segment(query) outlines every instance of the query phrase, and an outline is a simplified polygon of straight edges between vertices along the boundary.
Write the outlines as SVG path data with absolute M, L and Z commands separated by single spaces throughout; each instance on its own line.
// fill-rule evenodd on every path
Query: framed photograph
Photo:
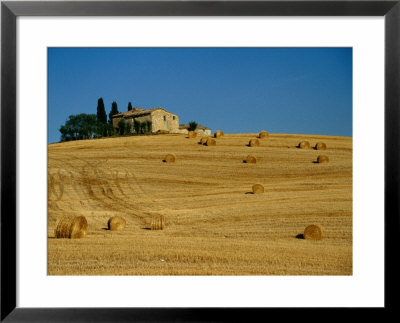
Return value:
M 237 321 L 240 315 L 253 316 L 272 310 L 367 308 L 395 310 L 393 291 L 398 285 L 394 255 L 398 253 L 398 176 L 399 40 L 400 1 L 263 1 L 37 1 L 3 1 L 1 5 L 1 173 L 1 320 L 7 322 L 32 321 L 72 322 L 99 321 Z

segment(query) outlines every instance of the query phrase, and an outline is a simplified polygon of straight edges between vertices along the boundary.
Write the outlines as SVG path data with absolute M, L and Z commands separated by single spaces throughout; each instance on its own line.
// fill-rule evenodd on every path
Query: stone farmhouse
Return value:
M 164 133 L 175 133 L 188 134 L 189 124 L 179 124 L 179 117 L 175 114 L 173 114 L 164 109 L 160 107 L 150 109 L 138 108 L 136 107 L 129 111 L 113 115 L 112 120 L 114 130 L 117 134 L 119 132 L 119 128 L 118 124 L 122 118 L 126 123 L 130 123 L 130 130 L 133 134 L 135 132 L 134 125 L 134 120 L 138 121 L 142 123 L 150 121 L 151 123 L 151 127 L 150 132 L 155 133 L 161 132 Z M 201 125 L 197 125 L 195 132 L 201 135 L 211 135 L 211 129 L 207 127 Z
M 134 127 L 134 120 L 141 122 L 151 121 L 151 133 L 163 132 L 174 133 L 179 133 L 179 117 L 175 115 L 160 107 L 155 108 L 151 109 L 137 108 L 136 107 L 131 110 L 111 116 L 114 129 L 117 133 L 119 131 L 118 126 L 119 121 L 123 119 L 131 125 L 131 132 L 135 132 Z

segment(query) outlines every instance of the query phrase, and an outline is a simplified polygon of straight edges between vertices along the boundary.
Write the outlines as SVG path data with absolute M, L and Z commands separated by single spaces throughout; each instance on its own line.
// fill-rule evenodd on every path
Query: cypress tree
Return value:
M 109 122 L 112 123 L 112 121 L 111 117 L 114 115 L 119 113 L 117 105 L 118 104 L 114 101 L 113 103 L 112 101 L 112 105 L 111 110 L 109 114 Z
M 132 105 L 130 101 L 128 104 L 128 111 L 131 111 L 132 109 Z
M 138 120 L 134 119 L 134 124 L 133 126 L 136 133 L 137 134 L 141 133 L 140 132 L 140 127 L 141 129 L 140 122 Z
M 102 98 L 100 98 L 98 99 L 97 110 L 97 118 L 100 123 L 105 124 L 107 123 L 107 115 L 105 109 L 104 103 Z
M 124 135 L 126 131 L 126 123 L 124 119 L 122 119 L 118 122 L 118 126 L 120 135 Z

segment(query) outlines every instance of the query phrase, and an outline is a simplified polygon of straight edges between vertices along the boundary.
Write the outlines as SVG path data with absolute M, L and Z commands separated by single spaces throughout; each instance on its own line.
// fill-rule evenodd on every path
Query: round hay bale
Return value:
M 264 193 L 264 189 L 263 185 L 259 184 L 254 184 L 252 187 L 253 194 L 257 194 Z
M 67 215 L 62 217 L 57 221 L 55 229 L 55 238 L 67 238 L 71 239 L 82 238 L 86 235 L 88 228 L 88 222 L 84 216 L 75 216 Z
M 168 163 L 174 163 L 176 158 L 175 159 L 175 155 L 173 154 L 167 154 L 164 159 L 165 162 Z
M 195 131 L 189 131 L 188 133 L 188 137 L 191 138 L 196 138 L 197 134 Z
M 161 129 L 157 130 L 156 134 L 169 134 L 169 131 L 167 130 L 166 130 Z
M 307 141 L 303 141 L 298 144 L 298 148 L 305 149 L 309 149 L 311 147 L 309 142 Z
M 163 215 L 155 214 L 157 215 L 153 215 L 152 217 L 150 229 L 153 230 L 163 230 L 165 226 L 165 216 Z
M 260 145 L 259 140 L 257 139 L 251 139 L 249 142 L 248 146 L 251 147 L 256 147 Z
M 217 130 L 216 132 L 215 130 L 214 137 L 217 138 L 222 137 L 224 135 L 223 131 Z
M 199 142 L 199 144 L 205 145 L 208 139 L 207 137 L 202 137 Z
M 269 136 L 269 133 L 266 131 L 262 131 L 259 133 L 259 137 L 260 139 L 265 138 Z
M 316 143 L 315 147 L 313 147 L 317 150 L 326 150 L 327 148 L 326 144 L 321 142 L 320 143 Z
M 126 221 L 123 217 L 119 216 L 112 216 L 108 221 L 107 225 L 109 230 L 114 231 L 120 231 L 124 229 L 126 225 Z
M 245 162 L 248 163 L 256 163 L 256 157 L 252 156 L 253 155 L 248 155 L 246 158 Z
M 216 140 L 211 138 L 210 138 L 208 140 L 207 138 L 206 145 L 209 146 L 216 146 Z
M 323 229 L 320 225 L 310 225 L 306 227 L 304 231 L 304 239 L 311 240 L 320 240 L 322 239 L 324 234 Z
M 328 156 L 322 155 L 321 155 L 317 157 L 317 163 L 328 163 L 329 161 L 329 160 Z

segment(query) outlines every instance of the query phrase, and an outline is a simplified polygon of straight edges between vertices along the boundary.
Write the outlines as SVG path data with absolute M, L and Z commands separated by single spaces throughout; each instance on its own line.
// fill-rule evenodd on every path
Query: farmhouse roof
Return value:
M 124 118 L 137 117 L 145 115 L 151 114 L 151 112 L 158 110 L 162 110 L 168 113 L 171 113 L 163 108 L 159 107 L 158 107 L 150 109 L 145 109 L 136 107 L 131 110 L 126 112 L 116 114 L 111 116 L 111 118 L 115 118 L 118 117 L 118 118 L 122 117 Z
M 205 130 L 211 130 L 211 129 L 205 126 L 198 124 L 196 128 L 198 129 Z M 189 124 L 180 124 L 179 127 L 179 129 L 187 129 L 189 128 Z

